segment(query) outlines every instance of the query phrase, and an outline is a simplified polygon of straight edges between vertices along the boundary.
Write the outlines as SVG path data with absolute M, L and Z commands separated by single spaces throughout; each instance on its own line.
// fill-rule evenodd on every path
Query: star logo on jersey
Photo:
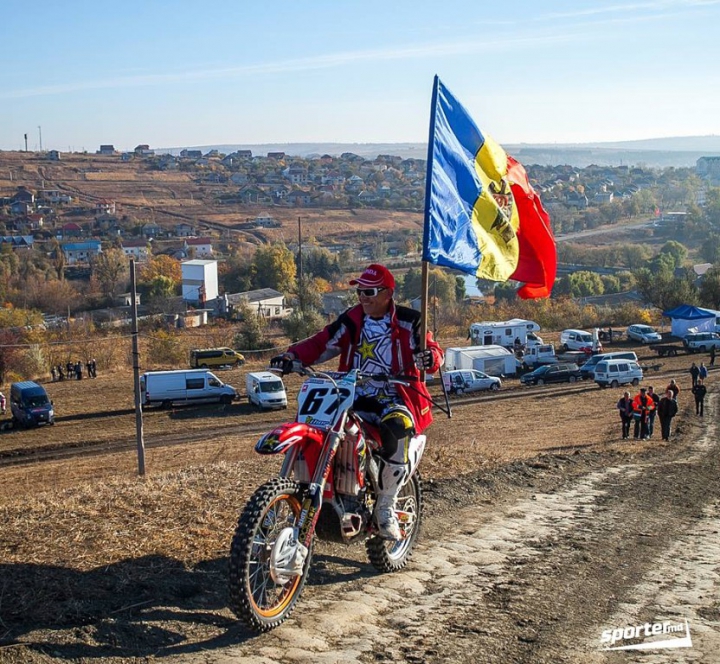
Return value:
M 374 359 L 377 342 L 370 342 L 366 339 L 363 339 L 362 343 L 358 346 L 357 351 L 361 357 L 363 362 L 369 359 Z

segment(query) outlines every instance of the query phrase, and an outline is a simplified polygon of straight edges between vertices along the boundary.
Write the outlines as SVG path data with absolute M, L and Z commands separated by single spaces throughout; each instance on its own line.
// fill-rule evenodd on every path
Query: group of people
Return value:
M 51 367 L 51 376 L 53 382 L 68 380 L 81 380 L 83 377 L 83 364 L 80 360 L 74 363 L 69 361 L 65 366 L 61 364 Z M 88 378 L 97 378 L 97 366 L 95 358 L 86 360 L 85 367 Z
M 622 439 L 630 439 L 630 427 L 634 422 L 633 439 L 647 440 L 653 436 L 655 419 L 660 419 L 662 441 L 668 441 L 670 437 L 672 420 L 678 414 L 678 396 L 680 389 L 675 380 L 671 379 L 662 397 L 655 392 L 653 386 L 642 387 L 633 399 L 626 390 L 615 406 L 619 410 L 622 426 Z M 700 416 L 704 416 L 704 401 L 707 391 L 704 381 L 708 373 L 703 363 L 698 367 L 693 363 L 690 370 L 692 381 L 691 393 L 694 395 L 696 414 Z
M 622 425 L 622 438 L 627 440 L 630 436 L 631 425 L 634 421 L 633 439 L 647 440 L 653 436 L 656 416 L 660 421 L 662 440 L 669 440 L 672 420 L 678 412 L 677 399 L 679 388 L 673 378 L 661 398 L 652 387 L 642 387 L 635 397 L 631 398 L 630 393 L 626 390 L 616 406 L 620 414 Z

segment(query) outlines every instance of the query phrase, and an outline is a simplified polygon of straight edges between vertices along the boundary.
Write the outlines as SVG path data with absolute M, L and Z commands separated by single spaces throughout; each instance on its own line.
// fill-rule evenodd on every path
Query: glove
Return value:
M 283 376 L 292 373 L 293 367 L 294 357 L 287 353 L 274 357 L 270 361 L 270 367 L 281 371 Z
M 414 352 L 414 360 L 416 365 L 419 370 L 425 371 L 429 371 L 433 367 L 434 363 L 434 358 L 433 354 L 431 350 L 422 350 Z

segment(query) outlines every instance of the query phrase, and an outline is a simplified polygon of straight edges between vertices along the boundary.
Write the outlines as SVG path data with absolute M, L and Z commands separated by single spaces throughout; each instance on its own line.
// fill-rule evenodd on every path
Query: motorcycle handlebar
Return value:
M 310 366 L 304 366 L 299 360 L 293 360 L 291 370 L 286 372 L 283 368 L 277 367 L 268 367 L 268 371 L 282 375 L 289 373 L 296 373 L 302 376 L 306 376 L 311 377 L 316 376 L 330 379 L 334 381 L 346 376 L 349 372 L 326 372 L 317 370 Z M 419 379 L 415 376 L 382 374 L 374 374 L 361 372 L 357 372 L 358 382 L 367 382 L 372 380 L 397 384 L 405 385 L 409 382 L 415 382 Z

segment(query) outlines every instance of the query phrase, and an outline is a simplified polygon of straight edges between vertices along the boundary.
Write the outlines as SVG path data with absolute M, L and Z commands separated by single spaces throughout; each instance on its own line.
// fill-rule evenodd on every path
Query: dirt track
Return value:
M 463 478 L 460 482 L 441 481 L 427 484 L 428 510 L 424 537 L 408 569 L 395 575 L 377 576 L 364 559 L 363 547 L 319 546 L 309 584 L 291 620 L 273 632 L 256 638 L 237 624 L 224 606 L 224 559 L 211 561 L 190 571 L 179 570 L 174 594 L 153 598 L 151 586 L 138 603 L 94 621 L 79 620 L 72 626 L 31 628 L 17 637 L 16 645 L 0 646 L 0 662 L 92 661 L 141 662 L 157 659 L 184 664 L 244 662 L 256 664 L 396 661 L 401 662 L 720 662 L 720 605 L 718 583 L 720 544 L 720 450 L 717 427 L 718 397 L 714 394 L 703 419 L 688 424 L 681 443 L 661 444 L 634 458 L 614 452 L 543 456 Z M 603 652 L 600 637 L 604 630 L 665 620 L 675 623 L 688 619 L 693 646 L 689 649 L 625 652 Z

